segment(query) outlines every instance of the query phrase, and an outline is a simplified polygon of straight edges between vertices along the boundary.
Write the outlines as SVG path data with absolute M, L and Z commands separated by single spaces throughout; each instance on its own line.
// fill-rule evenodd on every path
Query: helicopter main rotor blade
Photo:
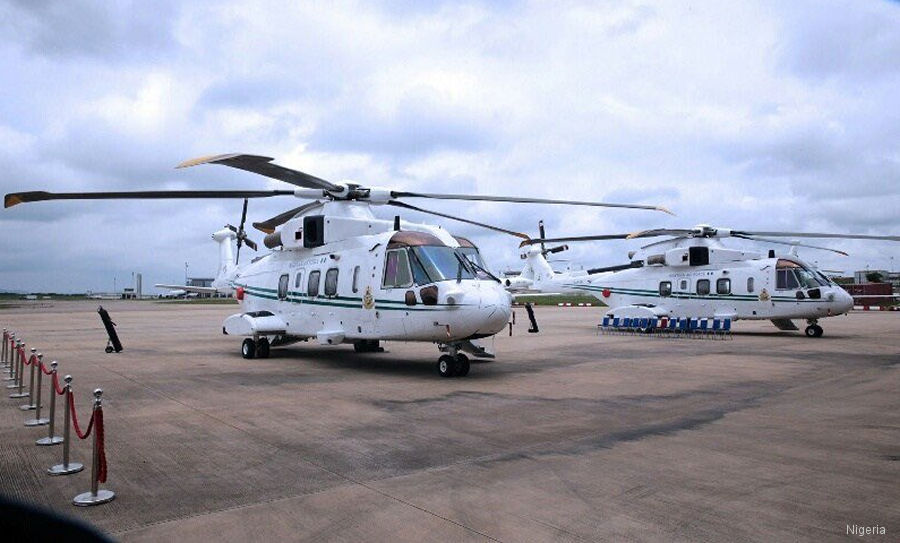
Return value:
M 789 242 L 761 237 L 732 232 L 731 235 L 738 238 L 754 241 L 778 244 L 815 249 L 833 252 L 843 256 L 849 256 L 848 253 L 831 248 L 800 243 L 798 242 Z
M 542 243 L 578 242 L 622 239 L 626 239 L 632 234 L 610 234 L 608 235 L 596 235 L 578 236 L 551 238 L 535 239 L 529 239 L 520 243 L 520 247 Z
M 488 229 L 508 234 L 528 240 L 530 238 L 525 234 L 505 229 L 491 225 L 463 218 L 455 215 L 451 215 L 425 209 L 395 200 L 388 200 L 387 205 L 399 207 L 446 218 L 482 227 Z
M 787 237 L 822 238 L 845 239 L 881 240 L 894 241 L 900 241 L 900 236 L 882 236 L 870 235 L 848 234 L 820 233 L 798 232 L 776 232 L 754 231 L 732 231 L 733 236 L 741 235 L 752 236 Z
M 397 191 L 392 191 L 391 195 L 395 198 L 422 198 L 455 200 L 488 201 L 519 203 L 536 203 L 566 205 L 621 208 L 655 210 L 674 215 L 670 210 L 660 206 L 595 202 L 591 202 L 571 200 L 561 200 L 538 198 L 514 197 L 479 195 L 451 194 L 428 193 Z
M 139 191 L 117 192 L 90 192 L 56 193 L 41 191 L 10 193 L 5 195 L 4 207 L 8 208 L 23 203 L 53 200 L 121 199 L 189 199 L 212 198 L 260 198 L 294 194 L 293 190 L 272 190 L 266 191 L 250 190 L 174 190 L 172 191 Z
M 298 186 L 308 188 L 319 188 L 334 191 L 341 191 L 342 187 L 317 177 L 272 163 L 274 158 L 248 154 L 235 153 L 200 157 L 182 162 L 175 168 L 184 168 L 204 164 L 219 164 L 247 171 L 289 183 Z
M 317 200 L 297 207 L 282 213 L 264 221 L 251 223 L 253 227 L 267 234 L 273 233 L 277 227 L 283 224 L 295 216 L 306 211 L 323 205 L 323 203 Z

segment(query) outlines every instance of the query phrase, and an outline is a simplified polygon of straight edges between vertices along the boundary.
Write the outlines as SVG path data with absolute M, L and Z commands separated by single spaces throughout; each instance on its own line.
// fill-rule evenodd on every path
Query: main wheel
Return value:
M 247 338 L 242 342 L 241 353 L 244 359 L 251 359 L 255 358 L 256 354 L 256 344 L 252 338 Z
M 437 370 L 441 377 L 451 377 L 455 375 L 456 363 L 455 359 L 448 355 L 442 355 L 439 359 L 437 363 Z
M 814 325 L 813 328 L 815 329 L 814 332 L 814 337 L 820 337 L 823 335 L 824 331 L 822 327 L 818 325 Z
M 263 337 L 256 343 L 256 356 L 259 358 L 268 358 L 270 354 L 270 344 L 267 338 Z
M 112 353 L 114 350 L 112 346 L 106 346 L 105 348 L 105 352 L 108 353 Z
M 809 337 L 813 338 L 817 338 L 822 336 L 824 331 L 821 326 L 817 325 L 809 325 L 805 330 L 805 334 Z
M 470 363 L 468 357 L 462 354 L 457 354 L 455 362 L 455 375 L 462 377 L 467 375 L 470 369 Z

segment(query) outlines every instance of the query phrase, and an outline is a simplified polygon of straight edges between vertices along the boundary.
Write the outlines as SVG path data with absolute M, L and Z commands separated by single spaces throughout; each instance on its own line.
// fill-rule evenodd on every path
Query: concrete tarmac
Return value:
M 47 477 L 46 468 L 61 461 L 62 448 L 33 445 L 48 429 L 23 427 L 22 400 L 0 399 L 0 455 L 0 494 L 87 521 L 120 541 L 702 541 L 827 541 L 848 539 L 851 527 L 883 527 L 887 534 L 864 539 L 897 540 L 900 525 L 900 313 L 861 312 L 822 321 L 825 336 L 817 340 L 776 330 L 769 322 L 739 321 L 732 340 L 667 339 L 596 334 L 603 309 L 537 307 L 540 334 L 528 334 L 524 309 L 518 309 L 515 335 L 495 337 L 496 362 L 473 363 L 469 377 L 444 379 L 436 374 L 437 349 L 430 344 L 388 342 L 384 353 L 355 354 L 351 346 L 323 347 L 308 342 L 273 350 L 271 359 L 244 360 L 239 354 L 240 338 L 221 335 L 221 323 L 237 306 L 101 301 L 116 323 L 125 351 L 105 355 L 106 335 L 93 302 L 45 302 L 0 309 L 0 326 L 11 328 L 73 379 L 79 420 L 88 421 L 92 389 L 103 387 L 109 479 L 105 486 L 118 494 L 114 502 L 91 508 L 73 508 L 71 498 L 90 489 L 89 471 L 65 477 Z M 71 459 L 90 465 L 89 442 L 73 441 Z

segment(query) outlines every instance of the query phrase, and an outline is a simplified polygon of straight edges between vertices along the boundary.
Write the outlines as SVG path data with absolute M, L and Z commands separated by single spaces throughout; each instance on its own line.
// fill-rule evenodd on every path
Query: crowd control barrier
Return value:
M 20 406 L 21 411 L 34 411 L 34 417 L 24 422 L 27 427 L 48 426 L 47 436 L 37 440 L 35 444 L 41 446 L 63 445 L 62 462 L 49 468 L 47 474 L 55 476 L 74 474 L 83 471 L 85 465 L 71 461 L 72 428 L 76 437 L 82 440 L 92 437 L 91 480 L 90 490 L 74 497 L 72 504 L 78 506 L 90 506 L 110 502 L 116 495 L 112 490 L 98 488 L 100 484 L 106 482 L 108 470 L 105 448 L 105 433 L 102 404 L 102 389 L 95 389 L 91 416 L 83 432 L 75 406 L 75 399 L 72 387 L 72 376 L 66 374 L 64 387 L 60 385 L 58 374 L 58 362 L 54 360 L 47 366 L 43 361 L 43 354 L 32 348 L 28 357 L 25 342 L 13 332 L 4 327 L 0 359 L 8 370 L 7 380 L 13 381 L 7 387 L 13 390 L 10 398 L 28 398 L 28 403 Z M 63 436 L 55 435 L 56 425 L 56 396 L 62 396 L 64 403 Z M 46 418 L 42 417 L 44 376 L 49 377 L 49 412 Z M 26 390 L 25 366 L 29 367 L 28 392 Z

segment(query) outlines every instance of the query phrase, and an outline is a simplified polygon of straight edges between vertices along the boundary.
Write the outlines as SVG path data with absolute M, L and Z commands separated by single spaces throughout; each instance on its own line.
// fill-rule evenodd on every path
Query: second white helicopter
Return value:
M 805 334 L 810 337 L 822 337 L 823 329 L 817 322 L 823 318 L 844 314 L 853 307 L 853 299 L 847 292 L 815 267 L 798 256 L 795 247 L 835 250 L 791 241 L 787 242 L 770 238 L 831 238 L 900 241 L 900 236 L 881 236 L 823 233 L 745 231 L 700 225 L 691 229 L 658 229 L 628 234 L 544 238 L 542 225 L 540 238 L 521 242 L 528 250 L 523 256 L 526 262 L 522 274 L 504 281 L 511 291 L 521 293 L 589 293 L 609 305 L 608 315 L 632 319 L 694 318 L 771 320 L 780 330 L 799 330 L 791 320 L 806 319 Z M 556 274 L 545 258 L 547 254 L 560 251 L 565 247 L 545 248 L 547 243 L 644 238 L 669 235 L 667 240 L 653 243 L 629 254 L 629 264 Z M 788 254 L 762 253 L 727 248 L 719 240 L 730 237 L 794 246 Z

